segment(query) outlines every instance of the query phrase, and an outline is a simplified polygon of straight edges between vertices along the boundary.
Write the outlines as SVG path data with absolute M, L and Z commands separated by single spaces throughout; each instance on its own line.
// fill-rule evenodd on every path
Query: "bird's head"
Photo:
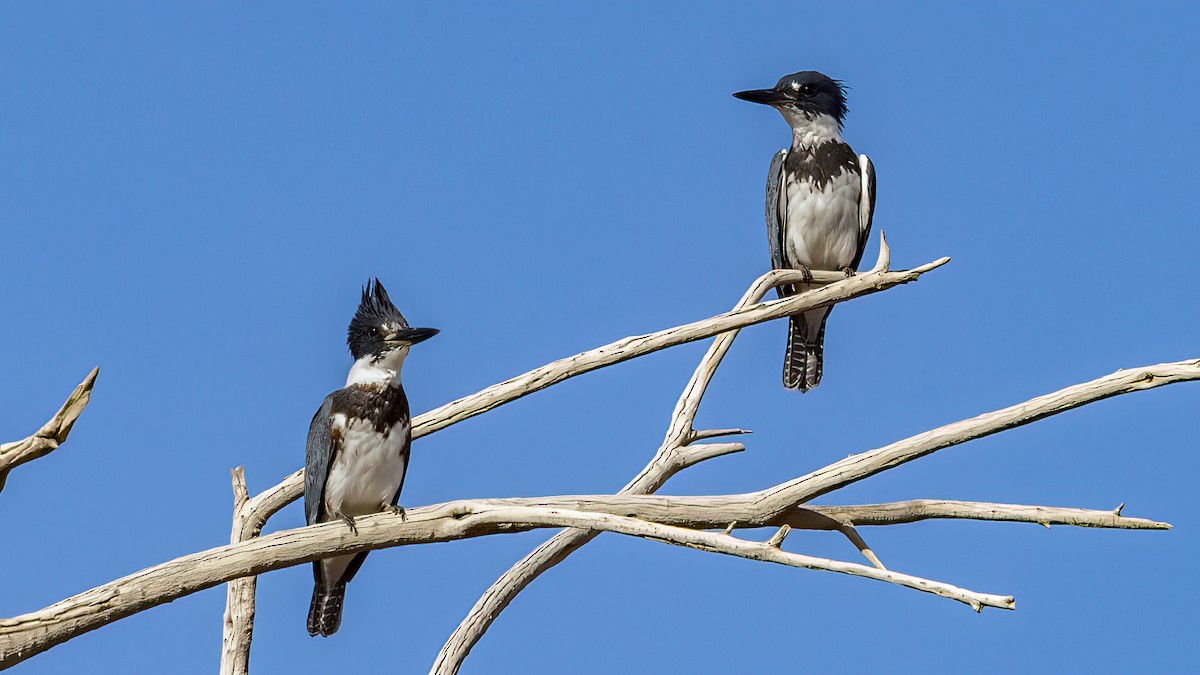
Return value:
M 398 351 L 401 358 L 407 353 L 408 348 L 437 334 L 439 330 L 431 328 L 411 328 L 398 308 L 391 301 L 386 290 L 377 278 L 363 287 L 360 305 L 349 325 L 347 343 L 356 362 L 370 356 L 372 360 L 379 360 Z
M 733 94 L 736 98 L 756 103 L 769 105 L 779 110 L 795 129 L 798 122 L 811 121 L 825 115 L 835 120 L 840 129 L 848 112 L 844 84 L 816 71 L 803 71 L 782 77 L 774 88 L 744 91 Z

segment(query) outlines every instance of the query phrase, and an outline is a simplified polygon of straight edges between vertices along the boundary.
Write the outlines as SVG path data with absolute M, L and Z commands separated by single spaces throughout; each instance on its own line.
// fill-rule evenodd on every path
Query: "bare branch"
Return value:
M 846 279 L 842 273 L 814 272 L 815 281 L 831 283 L 827 287 L 771 303 L 756 305 L 744 301 L 733 311 L 701 321 L 643 336 L 631 337 L 551 363 L 435 409 L 414 419 L 413 436 L 418 438 L 575 376 L 669 347 L 697 340 L 819 306 L 872 293 L 916 280 L 921 274 L 947 263 L 950 258 L 943 258 L 909 271 L 889 272 L 890 251 L 881 235 L 879 260 L 871 273 Z M 271 516 L 284 506 L 302 495 L 303 487 L 303 470 L 293 473 L 268 491 L 253 499 L 241 510 L 242 530 L 255 537 Z M 655 489 L 671 474 L 695 462 L 744 449 L 740 444 L 715 444 L 696 451 L 682 452 L 661 450 L 651 464 L 661 466 Z M 236 605 L 245 608 L 232 614 L 233 623 L 225 628 L 226 642 L 238 634 L 249 636 L 253 629 L 240 623 L 253 617 L 253 595 L 245 596 L 246 586 L 237 586 L 228 590 L 227 609 Z M 776 270 L 763 275 L 751 289 L 758 289 L 752 302 L 756 302 L 774 285 L 791 282 L 793 273 Z M 566 548 L 559 543 L 542 560 L 562 560 Z M 469 642 L 472 646 L 486 628 L 485 624 Z M 500 605 L 505 605 L 521 589 L 517 588 Z M 733 338 L 729 337 L 717 360 L 724 354 Z M 692 414 L 686 421 L 687 433 L 691 433 Z M 576 533 L 582 537 L 594 536 L 588 533 Z M 581 539 L 571 550 L 583 544 Z
M 740 443 L 711 443 L 707 444 L 694 444 L 677 449 L 680 468 L 685 468 L 706 460 L 725 455 L 745 451 L 745 446 Z
M 851 456 L 790 482 L 759 493 L 763 502 L 777 505 L 780 513 L 797 503 L 802 503 L 873 475 L 927 455 L 939 450 L 1016 427 L 1114 396 L 1200 379 L 1200 358 L 1124 370 L 1084 383 L 1065 388 L 1012 406 L 941 427 L 873 450 Z
M 482 595 L 448 639 L 436 658 L 430 672 L 439 675 L 453 675 L 495 619 L 511 601 L 535 579 L 596 536 L 596 532 L 575 530 L 560 532 L 515 564 Z M 650 461 L 635 478 L 621 490 L 621 494 L 648 494 L 654 492 L 678 471 L 694 462 L 695 451 L 687 446 L 694 441 L 728 433 L 740 433 L 741 429 L 694 431 L 694 423 L 701 400 L 717 368 L 735 339 L 738 330 L 720 333 L 709 347 L 677 401 L 663 442 Z M 775 286 L 804 279 L 804 274 L 789 270 L 772 270 L 755 281 L 727 316 L 754 306 Z M 868 278 L 888 274 L 890 267 L 890 249 L 881 230 L 877 262 L 870 272 L 857 278 Z M 814 280 L 833 283 L 845 281 L 845 274 L 813 271 Z M 926 266 L 930 270 L 949 261 L 947 257 Z
M 822 514 L 834 519 L 858 525 L 889 525 L 916 522 L 929 519 L 961 519 L 1035 523 L 1047 526 L 1060 525 L 1114 529 L 1172 529 L 1169 523 L 1120 516 L 1121 507 L 1111 511 L 977 502 L 923 499 L 889 503 L 854 506 L 809 506 L 810 509 L 819 509 Z
M 0 444 L 0 489 L 2 491 L 9 472 L 15 467 L 44 456 L 56 449 L 66 440 L 75 422 L 90 400 L 90 394 L 100 370 L 96 366 L 74 390 L 53 417 L 34 434 L 22 440 L 10 443 Z
M 650 538 L 732 554 L 791 565 L 836 571 L 899 584 L 971 603 L 959 596 L 943 592 L 932 582 L 886 573 L 869 567 L 802 557 L 783 558 L 760 550 L 770 546 L 752 542 L 732 544 L 713 545 L 720 539 L 740 541 L 717 532 L 702 532 L 685 526 L 660 524 L 623 514 L 634 504 L 663 497 L 612 495 L 564 498 L 463 501 L 409 509 L 404 516 L 385 513 L 357 518 L 357 536 L 339 521 L 274 533 L 188 555 L 141 571 L 77 595 L 35 612 L 0 621 L 0 667 L 8 667 L 83 633 L 144 610 L 225 582 L 336 555 L 386 547 L 433 543 L 552 527 L 584 528 Z M 592 511 L 548 507 L 530 502 L 586 503 Z M 676 509 L 675 522 L 686 522 L 677 515 L 685 509 Z M 976 597 L 984 605 L 1000 606 Z M 598 511 L 605 504 L 612 512 Z
M 722 527 L 732 520 L 753 526 L 779 525 L 785 522 L 798 526 L 792 519 L 800 516 L 793 512 L 796 506 L 850 484 L 942 449 L 1019 426 L 1117 395 L 1147 390 L 1166 385 L 1200 379 L 1200 360 L 1189 360 L 1124 370 L 996 411 L 951 424 L 866 452 L 853 455 L 806 475 L 761 491 L 739 495 L 690 497 L 686 498 L 648 496 L 638 500 L 645 517 L 656 522 L 671 523 L 669 513 L 672 508 L 686 507 L 693 523 L 708 522 L 704 527 Z M 1132 525 L 1131 519 L 1121 518 L 1123 525 Z M 820 507 L 807 507 L 815 512 Z
M 219 672 L 223 675 L 244 675 L 248 673 L 249 655 L 253 632 L 256 608 L 255 597 L 257 577 L 251 576 L 230 581 L 228 587 L 226 608 L 224 614 L 221 663 Z M 234 496 L 233 522 L 230 543 L 235 544 L 257 535 L 257 529 L 247 528 L 248 522 L 252 517 L 246 507 L 249 500 L 243 468 L 239 466 L 231 471 Z
M 72 637 L 141 610 L 228 580 L 342 553 L 386 546 L 433 542 L 544 527 L 572 527 L 645 536 L 675 543 L 683 535 L 636 534 L 633 527 L 721 528 L 735 521 L 739 527 L 771 526 L 797 528 L 802 520 L 834 524 L 807 529 L 835 529 L 850 537 L 855 525 L 890 524 L 932 518 L 961 518 L 1140 529 L 1164 529 L 1168 524 L 1122 517 L 1119 510 L 1099 511 L 929 500 L 849 507 L 800 506 L 817 496 L 949 446 L 1041 419 L 1103 398 L 1200 378 L 1200 361 L 1185 361 L 1122 371 L 1014 406 L 949 425 L 840 461 L 807 475 L 756 493 L 700 497 L 618 496 L 561 497 L 463 502 L 409 510 L 410 523 L 419 512 L 426 517 L 419 528 L 408 528 L 387 522 L 388 514 L 363 519 L 357 538 L 338 522 L 257 538 L 266 517 L 297 497 L 300 489 L 300 471 L 261 495 L 245 500 L 238 492 L 236 512 L 246 516 L 233 532 L 253 539 L 181 558 L 81 594 L 38 612 L 0 621 L 0 667 L 15 663 Z M 695 394 L 692 406 L 678 406 L 666 439 L 654 461 L 628 486 L 655 490 L 672 474 L 692 463 L 742 449 L 739 443 L 686 445 L 697 438 L 691 422 L 711 374 L 703 361 L 680 400 Z M 768 319 L 751 313 L 772 311 L 784 301 L 772 301 L 720 315 L 709 321 L 724 321 L 732 317 L 746 325 Z M 868 277 L 862 274 L 803 295 L 824 297 L 830 289 Z M 529 519 L 504 520 L 497 514 L 505 509 L 524 509 Z M 589 539 L 559 550 L 542 569 L 547 569 Z M 64 414 L 64 439 L 77 412 Z M 726 534 L 695 532 L 699 535 L 742 541 Z M 503 402 L 480 409 L 465 408 L 469 417 Z M 876 575 L 890 572 L 855 565 Z M 562 504 L 561 510 L 547 511 L 549 503 Z M 763 543 L 741 542 L 762 549 L 771 547 Z M 446 423 L 428 427 L 426 433 L 455 422 Z M 533 390 L 550 385 L 532 381 Z M 0 451 L 12 451 L 16 444 L 7 444 Z M 509 401 L 525 394 L 509 392 Z M 602 367 L 589 361 L 586 370 Z M 643 520 L 630 522 L 630 513 Z
M 617 514 L 668 525 L 697 529 L 725 529 L 733 521 L 737 529 L 788 526 L 795 530 L 818 530 L 843 532 L 847 527 L 903 524 L 937 518 L 1040 523 L 1109 529 L 1166 530 L 1172 528 L 1168 523 L 1116 515 L 1114 511 L 946 500 L 917 500 L 891 503 L 848 506 L 798 505 L 778 515 L 772 505 L 756 503 L 758 492 L 718 496 L 618 495 L 572 495 L 491 499 L 478 499 L 446 503 L 462 509 L 501 508 L 516 506 Z M 747 517 L 732 518 L 733 513 Z
M 822 494 L 945 447 L 1024 424 L 1104 398 L 1181 381 L 1200 379 L 1200 361 L 1153 366 L 1118 373 L 1001 410 L 940 428 L 860 455 L 855 455 L 786 484 L 748 495 L 752 505 L 732 513 L 728 509 L 737 507 L 726 497 L 695 498 L 694 507 L 709 505 L 723 522 L 775 522 L 796 506 Z M 478 601 L 441 650 L 430 673 L 452 675 L 503 608 L 538 575 L 556 565 L 596 535 L 588 532 L 563 532 L 543 544 L 507 571 Z M 706 385 L 736 334 L 731 332 L 715 339 L 677 404 L 665 442 L 653 459 L 620 494 L 647 494 L 656 491 L 677 469 L 672 470 L 670 460 L 672 449 L 686 442 Z M 752 302 L 780 281 L 767 278 L 772 274 L 785 275 L 786 271 L 776 270 L 760 279 L 743 297 L 742 302 Z M 852 534 L 840 524 L 836 529 L 847 535 L 873 564 L 883 565 L 856 532 Z M 886 269 L 889 253 L 882 237 L 879 268 Z M 733 500 L 741 503 L 742 495 Z
M 421 437 L 576 376 L 667 348 L 688 343 L 815 308 L 874 293 L 917 280 L 921 275 L 949 262 L 950 258 L 944 257 L 909 270 L 891 271 L 885 266 L 847 279 L 842 273 L 813 271 L 814 280 L 827 286 L 781 300 L 741 306 L 732 311 L 688 324 L 641 336 L 628 337 L 591 350 L 558 360 L 444 405 L 414 418 L 413 439 Z M 300 497 L 303 491 L 303 471 L 297 470 L 268 491 L 274 499 L 258 501 L 253 507 L 253 518 L 259 529 L 279 509 Z M 753 288 L 766 285 L 759 297 L 775 285 L 792 282 L 799 278 L 792 271 L 774 270 L 757 279 Z M 880 259 L 883 263 L 891 259 L 886 244 L 881 237 Z

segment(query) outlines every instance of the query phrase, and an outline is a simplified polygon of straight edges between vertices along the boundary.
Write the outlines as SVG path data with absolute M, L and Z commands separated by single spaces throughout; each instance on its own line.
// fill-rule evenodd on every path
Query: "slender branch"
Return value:
M 763 503 L 775 505 L 780 513 L 797 503 L 802 503 L 850 484 L 945 448 L 1027 424 L 1076 408 L 1118 395 L 1146 390 L 1177 383 L 1200 380 L 1200 358 L 1124 370 L 1029 400 L 1006 408 L 940 427 L 877 449 L 850 456 L 793 481 L 762 491 L 756 495 Z
M 1114 396 L 1151 389 L 1181 382 L 1200 380 L 1200 360 L 1189 360 L 1124 370 L 996 411 L 934 429 L 876 449 L 853 455 L 804 476 L 757 492 L 735 495 L 680 498 L 649 496 L 638 501 L 646 518 L 658 522 L 671 522 L 667 517 L 670 509 L 685 505 L 694 523 L 701 519 L 713 524 L 704 527 L 723 527 L 731 521 L 759 526 L 776 525 L 791 521 L 795 507 L 837 489 L 945 448 L 1029 423 Z
M 558 533 L 515 564 L 485 591 L 449 637 L 436 658 L 430 672 L 436 675 L 453 675 L 496 618 L 534 579 L 558 564 L 597 535 L 595 531 L 567 530 Z M 740 429 L 713 430 L 696 432 L 693 427 L 700 403 L 715 372 L 737 335 L 737 329 L 716 336 L 677 401 L 662 444 L 640 473 L 621 490 L 620 494 L 652 494 L 685 465 L 681 460 L 689 444 L 696 440 L 729 433 L 742 433 Z M 775 286 L 797 280 L 797 273 L 787 270 L 773 270 L 758 278 L 743 295 L 730 314 L 755 305 Z M 890 249 L 881 230 L 879 252 L 875 266 L 864 277 L 886 274 L 890 266 Z M 843 273 L 821 273 L 823 280 L 836 282 Z
M 0 444 L 0 491 L 2 491 L 9 473 L 15 467 L 44 456 L 56 449 L 66 440 L 75 422 L 90 400 L 90 394 L 99 371 L 97 366 L 84 379 L 68 397 L 55 415 L 33 435 L 16 442 Z
M 1036 523 L 1047 527 L 1054 525 L 1116 529 L 1172 529 L 1169 523 L 1121 516 L 1121 506 L 1112 511 L 976 502 L 925 499 L 889 503 L 854 506 L 816 506 L 824 516 L 858 525 L 878 526 L 917 522 L 929 519 L 962 519 Z
M 228 587 L 226 608 L 224 614 L 221 662 L 219 672 L 223 675 L 244 675 L 248 672 L 250 648 L 253 635 L 254 620 L 256 608 L 255 597 L 257 577 L 251 576 L 230 581 Z M 231 471 L 234 497 L 233 522 L 230 543 L 235 544 L 257 535 L 258 531 L 248 527 L 251 515 L 247 506 L 249 499 L 243 468 L 239 466 Z
M 696 549 L 801 568 L 835 572 L 891 583 L 912 589 L 934 594 L 966 604 L 978 612 L 985 606 L 1011 610 L 1016 608 L 1013 597 L 978 593 L 939 582 L 862 565 L 803 555 L 784 551 L 780 548 L 790 529 L 784 524 L 771 539 L 764 543 L 750 542 L 727 535 L 669 526 L 620 516 L 550 511 L 579 519 L 579 527 L 590 521 L 592 530 L 614 532 Z

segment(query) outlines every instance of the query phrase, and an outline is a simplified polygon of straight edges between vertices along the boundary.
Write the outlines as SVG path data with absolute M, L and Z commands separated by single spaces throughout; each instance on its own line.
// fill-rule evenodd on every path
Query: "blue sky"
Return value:
M 254 492 L 301 466 L 310 415 L 350 366 L 343 335 L 362 282 L 379 275 L 412 322 L 443 329 L 409 358 L 405 383 L 420 412 L 566 354 L 725 311 L 768 263 L 760 206 L 768 157 L 789 139 L 780 116 L 729 96 L 801 69 L 819 69 L 851 85 L 846 137 L 878 170 L 877 228 L 887 230 L 898 268 L 950 255 L 954 261 L 916 284 L 845 305 L 830 319 L 822 387 L 802 397 L 778 385 L 785 330 L 780 322 L 745 330 L 715 380 L 698 423 L 754 429 L 746 453 L 711 461 L 672 479 L 663 492 L 699 494 L 755 490 L 895 439 L 1127 367 L 1200 356 L 1193 261 L 1200 239 L 1193 203 L 1200 109 L 1195 92 L 1197 11 L 1180 5 L 804 3 L 375 4 L 7 3 L 0 8 L 0 213 L 4 289 L 0 296 L 0 440 L 17 440 L 39 427 L 94 364 L 102 367 L 93 400 L 63 450 L 14 472 L 1 495 L 0 616 L 29 612 L 120 575 L 228 540 L 231 466 L 244 465 Z M 1195 421 L 1200 385 L 1182 385 L 1121 398 L 932 456 L 822 499 L 829 504 L 931 497 L 1111 508 L 1175 523 L 1171 533 L 1052 529 L 1016 524 L 932 522 L 863 532 L 890 567 L 986 592 L 1015 594 L 1019 610 L 976 615 L 956 603 L 872 582 L 737 560 L 605 535 L 524 592 L 474 651 L 465 672 L 960 672 L 1174 672 L 1194 665 L 1196 585 Z M 402 503 L 412 506 L 470 497 L 614 492 L 647 461 L 703 345 L 688 345 L 572 381 L 417 442 Z M 252 667 L 258 672 L 423 671 L 479 593 L 548 532 L 375 552 L 349 590 L 342 632 L 322 641 L 303 630 L 312 577 L 306 565 L 262 577 Z M 20 672 L 212 673 L 219 655 L 224 589 L 208 590 L 93 632 L 22 664 Z M 858 554 L 836 534 L 793 533 L 791 550 L 853 560 Z M 300 526 L 303 512 L 292 504 L 269 528 Z

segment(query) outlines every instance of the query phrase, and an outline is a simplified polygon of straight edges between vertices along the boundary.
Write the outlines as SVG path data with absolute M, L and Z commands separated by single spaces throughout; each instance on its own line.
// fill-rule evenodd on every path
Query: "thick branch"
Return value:
M 610 513 L 588 512 L 521 504 L 519 499 L 493 502 L 460 502 L 410 509 L 405 517 L 385 513 L 359 518 L 357 536 L 341 521 L 274 533 L 188 555 L 136 573 L 69 598 L 40 611 L 0 621 L 0 667 L 10 666 L 75 636 L 143 610 L 225 582 L 334 555 L 387 547 L 441 542 L 548 527 L 569 527 L 657 538 L 675 543 L 706 542 L 723 534 L 697 532 Z M 894 581 L 875 574 L 879 571 L 860 565 L 834 571 L 868 571 L 858 576 Z M 829 567 L 798 558 L 784 563 L 823 569 Z M 598 503 L 613 496 L 598 496 L 586 499 Z M 773 562 L 783 562 L 782 558 L 766 556 Z
M 56 449 L 66 440 L 75 422 L 90 400 L 90 394 L 99 371 L 98 367 L 92 370 L 74 390 L 53 417 L 34 434 L 22 440 L 0 445 L 0 490 L 2 490 L 9 472 L 15 467 L 44 456 Z
M 0 621 L 0 667 L 9 666 L 83 633 L 138 612 L 227 581 L 338 554 L 394 546 L 433 543 L 548 527 L 579 527 L 630 534 L 630 530 L 598 525 L 591 521 L 579 524 L 584 515 L 615 516 L 650 524 L 650 517 L 664 516 L 661 525 L 692 530 L 722 527 L 734 519 L 715 514 L 703 500 L 715 498 L 620 495 L 594 495 L 461 501 L 409 509 L 404 517 L 384 513 L 357 519 L 357 537 L 340 521 L 280 532 L 178 558 L 71 597 L 42 610 Z M 866 521 L 883 522 L 882 513 L 892 505 L 873 505 L 854 507 L 803 507 L 831 519 L 857 514 Z M 1120 517 L 1129 524 L 1103 525 L 1098 518 L 1089 526 L 1157 529 L 1163 524 Z M 1018 521 L 1022 507 L 999 506 L 993 513 L 956 516 L 1004 519 L 1005 509 Z M 793 522 L 782 517 L 772 521 L 762 518 L 737 521 L 742 528 Z M 1066 524 L 1065 511 L 1083 523 L 1080 509 L 1042 509 Z M 750 501 L 751 495 L 728 495 L 721 499 Z M 804 525 L 802 520 L 792 528 L 837 529 Z
M 453 675 L 499 614 L 536 578 L 561 562 L 596 536 L 598 532 L 582 530 L 564 530 L 536 548 L 508 570 L 484 592 L 444 644 L 435 660 L 430 672 L 436 675 Z M 620 494 L 649 494 L 654 492 L 678 471 L 694 462 L 686 461 L 695 448 L 688 445 L 696 440 L 726 433 L 742 433 L 739 429 L 695 431 L 693 427 L 700 403 L 715 372 L 737 335 L 737 329 L 718 335 L 704 355 L 677 401 L 663 443 L 640 473 L 621 490 Z M 804 279 L 795 272 L 788 270 L 772 270 L 755 281 L 734 307 L 735 312 L 759 302 L 775 286 Z M 890 265 L 890 249 L 881 230 L 878 260 L 868 276 L 887 273 Z M 820 273 L 824 281 L 837 282 L 843 273 Z
M 731 522 L 736 529 L 789 525 L 792 529 L 839 531 L 846 526 L 879 526 L 910 523 L 928 519 L 957 519 L 1036 523 L 1044 525 L 1064 525 L 1110 529 L 1163 530 L 1172 528 L 1168 523 L 1120 515 L 1118 511 L 944 500 L 915 500 L 891 503 L 845 506 L 799 505 L 778 514 L 769 507 L 755 503 L 755 493 L 718 496 L 619 495 L 575 495 L 468 500 L 441 505 L 469 510 L 484 508 L 528 507 L 625 515 L 662 524 L 695 529 L 723 529 Z M 746 518 L 731 518 L 734 513 L 747 514 Z

